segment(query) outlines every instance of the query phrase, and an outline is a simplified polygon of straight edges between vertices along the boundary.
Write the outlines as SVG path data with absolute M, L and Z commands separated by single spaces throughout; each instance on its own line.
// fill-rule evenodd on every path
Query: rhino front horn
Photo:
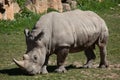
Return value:
M 25 66 L 24 65 L 24 61 L 19 61 L 13 58 L 13 60 L 17 66 L 18 65 L 20 68 L 24 68 Z

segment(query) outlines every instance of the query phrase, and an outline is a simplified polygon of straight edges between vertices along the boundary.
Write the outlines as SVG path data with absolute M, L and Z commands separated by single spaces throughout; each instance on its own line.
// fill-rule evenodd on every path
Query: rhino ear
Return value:
M 40 40 L 43 38 L 44 34 L 43 30 L 42 32 L 41 32 L 35 37 L 35 41 Z
M 25 29 L 24 32 L 25 36 L 28 37 L 30 33 L 29 29 Z

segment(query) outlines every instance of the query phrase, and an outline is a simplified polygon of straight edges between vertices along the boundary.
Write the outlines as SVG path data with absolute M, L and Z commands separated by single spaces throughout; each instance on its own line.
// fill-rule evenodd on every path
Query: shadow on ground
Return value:
M 11 76 L 20 75 L 29 75 L 27 73 L 19 68 L 13 68 L 9 69 L 4 69 L 0 70 L 0 74 L 6 74 Z M 54 72 L 57 67 L 55 66 L 48 66 L 47 69 L 49 73 L 54 73 Z M 66 67 L 67 70 L 74 69 L 79 69 L 74 66 L 72 65 L 70 65 Z
M 26 73 L 19 68 L 13 68 L 11 69 L 4 69 L 0 70 L 0 74 L 3 74 L 12 75 L 10 76 L 15 75 L 26 75 Z

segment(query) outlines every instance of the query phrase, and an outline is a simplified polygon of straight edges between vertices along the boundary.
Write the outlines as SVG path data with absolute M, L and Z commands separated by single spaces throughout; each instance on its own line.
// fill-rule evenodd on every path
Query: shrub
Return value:
M 26 0 L 16 0 L 20 7 L 23 9 L 25 4 Z
M 97 12 L 98 11 L 104 11 L 110 9 L 110 7 L 113 7 L 120 3 L 120 0 L 105 0 L 101 2 L 100 2 L 97 0 L 77 0 L 78 5 L 78 9 L 79 8 L 83 10 L 92 10 Z

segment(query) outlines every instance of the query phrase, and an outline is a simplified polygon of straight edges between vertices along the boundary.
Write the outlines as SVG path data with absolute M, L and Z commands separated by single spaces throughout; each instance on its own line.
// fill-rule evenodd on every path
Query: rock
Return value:
M 75 1 L 71 1 L 70 5 L 71 7 L 71 9 L 76 9 L 77 7 L 77 2 Z
M 31 10 L 30 11 L 38 13 L 42 13 L 47 12 L 48 7 L 49 8 L 52 8 L 59 11 L 60 12 L 62 12 L 62 5 L 61 0 L 27 0 L 26 5 L 25 5 L 27 9 Z
M 76 0 L 26 0 L 25 7 L 31 11 L 37 13 L 42 13 L 47 12 L 47 11 L 49 8 L 54 9 L 60 12 L 66 11 L 70 11 L 72 9 L 76 9 L 77 5 L 77 4 Z M 16 0 L 0 0 L 0 19 L 9 20 L 7 19 L 12 20 L 14 19 L 14 15 L 15 13 L 19 13 L 20 9 L 19 4 L 18 6 L 17 2 L 14 1 Z
M 27 9 L 28 9 L 33 12 L 40 13 L 47 12 L 48 5 L 47 4 L 47 0 L 27 0 L 25 5 Z
M 3 20 L 1 19 L 6 20 L 14 20 L 14 14 L 19 12 L 20 10 L 20 8 L 18 4 L 12 0 L 1 0 L 0 3 L 0 19 Z
M 66 11 L 70 11 L 72 9 L 76 9 L 77 8 L 77 4 L 76 0 L 62 0 L 63 4 L 63 10 Z
M 70 11 L 71 9 L 70 5 L 68 3 L 64 3 L 62 4 L 63 6 L 63 11 Z
M 49 8 L 51 8 L 59 11 L 60 12 L 64 11 L 63 10 L 63 8 L 61 0 L 48 0 L 48 4 Z
M 13 5 L 13 3 L 10 3 L 10 5 L 4 5 L 5 11 L 5 13 L 3 15 L 3 19 L 6 20 L 13 20 L 14 18 L 14 13 L 13 8 L 14 10 Z
M 74 0 L 66 0 L 67 1 L 65 2 L 70 4 L 71 2 L 72 1 Z
M 15 2 L 14 1 L 13 6 L 14 13 L 19 13 L 20 9 L 21 10 L 17 2 Z

